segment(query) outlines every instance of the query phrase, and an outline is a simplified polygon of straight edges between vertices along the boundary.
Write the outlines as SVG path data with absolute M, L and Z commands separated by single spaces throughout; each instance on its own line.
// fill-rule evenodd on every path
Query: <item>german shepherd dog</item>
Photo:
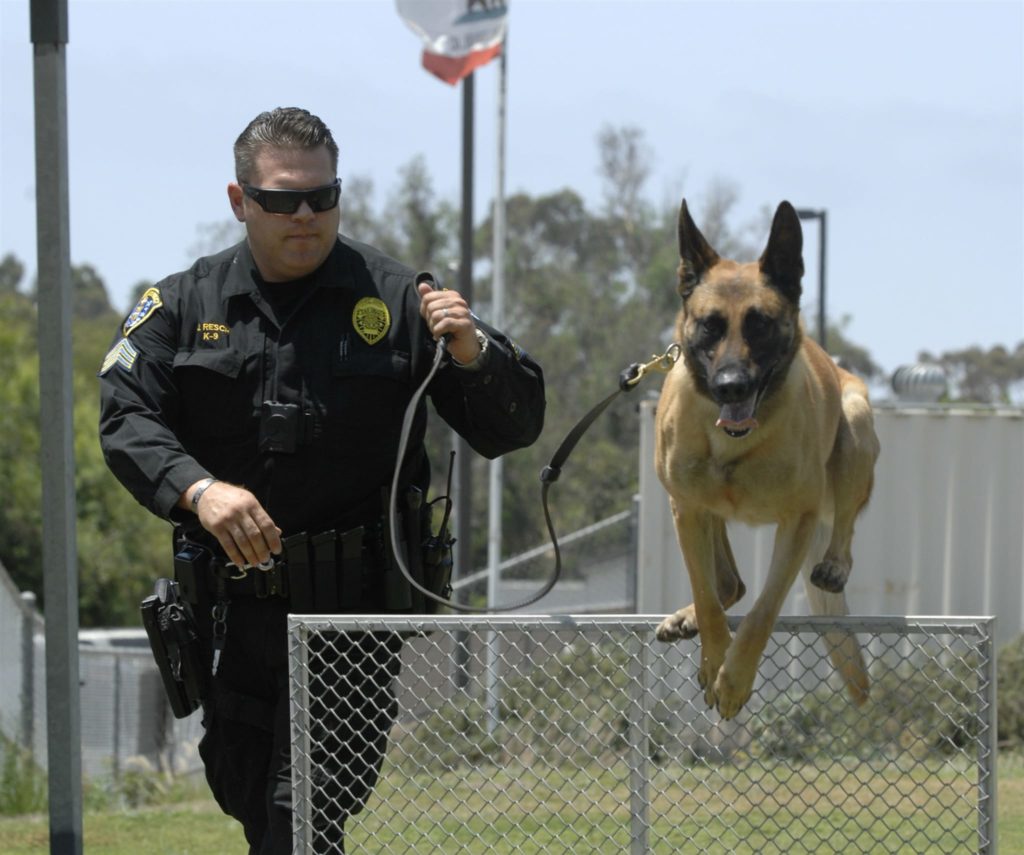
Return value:
M 775 213 L 766 248 L 758 262 L 740 263 L 720 258 L 693 223 L 684 198 L 679 215 L 679 290 L 682 300 L 676 331 L 683 355 L 666 377 L 657 410 L 655 467 L 668 495 L 695 602 L 666 617 L 657 627 L 657 639 L 668 642 L 700 635 L 701 655 L 699 678 L 706 702 L 727 719 L 734 717 L 749 699 L 760 660 L 778 614 L 800 568 L 805 565 L 809 602 L 814 613 L 835 616 L 848 614 L 844 590 L 852 565 L 851 546 L 855 519 L 870 497 L 879 447 L 865 383 L 836 365 L 819 345 L 803 335 L 799 309 L 803 267 L 801 225 L 793 206 L 783 201 Z M 773 523 L 777 526 L 767 584 L 732 638 L 724 612 L 745 594 L 726 533 L 727 519 L 755 525 Z M 825 634 L 830 656 L 857 705 L 868 699 L 868 679 L 857 637 L 839 630 Z

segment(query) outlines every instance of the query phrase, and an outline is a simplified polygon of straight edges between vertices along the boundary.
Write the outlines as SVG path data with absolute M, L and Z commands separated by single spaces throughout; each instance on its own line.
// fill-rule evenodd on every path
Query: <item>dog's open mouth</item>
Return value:
M 745 436 L 752 430 L 758 426 L 755 413 L 760 395 L 756 393 L 745 400 L 737 402 L 732 402 L 722 405 L 719 416 L 716 422 L 716 427 L 721 427 L 730 437 L 737 438 Z

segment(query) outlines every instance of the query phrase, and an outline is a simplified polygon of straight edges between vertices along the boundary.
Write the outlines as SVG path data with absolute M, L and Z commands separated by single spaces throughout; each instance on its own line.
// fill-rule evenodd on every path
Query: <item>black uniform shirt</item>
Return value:
M 124 323 L 101 369 L 100 441 L 109 467 L 136 499 L 157 515 L 196 527 L 196 518 L 175 506 L 181 494 L 194 482 L 210 475 L 250 489 L 285 534 L 327 528 L 350 511 L 375 501 L 392 477 L 403 415 L 410 398 L 430 370 L 435 344 L 420 314 L 413 270 L 362 244 L 340 237 L 328 258 L 316 272 L 294 283 L 302 296 L 275 299 L 260 278 L 246 242 L 195 263 L 188 271 L 169 277 L 149 290 Z M 500 333 L 480 323 L 489 340 L 482 368 L 476 371 L 445 365 L 427 390 L 439 415 L 480 453 L 490 458 L 534 442 L 542 429 L 545 405 L 542 371 L 534 361 Z M 296 444 L 294 452 L 272 451 L 260 442 L 261 413 L 267 400 L 295 406 Z M 406 459 L 410 481 L 425 489 L 430 475 L 422 443 L 427 415 L 422 402 L 414 420 Z

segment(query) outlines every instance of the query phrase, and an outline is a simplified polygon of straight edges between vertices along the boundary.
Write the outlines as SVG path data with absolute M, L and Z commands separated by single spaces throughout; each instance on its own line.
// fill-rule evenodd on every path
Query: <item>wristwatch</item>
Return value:
M 480 350 L 472 361 L 465 363 L 461 363 L 452 356 L 452 363 L 459 368 L 473 370 L 480 368 L 485 360 L 485 356 L 488 350 L 489 341 L 486 335 L 478 327 L 475 331 L 475 336 L 480 346 Z

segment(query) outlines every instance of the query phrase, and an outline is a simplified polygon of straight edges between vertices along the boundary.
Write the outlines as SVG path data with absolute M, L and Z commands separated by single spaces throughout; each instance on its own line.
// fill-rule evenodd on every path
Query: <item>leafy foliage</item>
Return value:
M 939 364 L 944 368 L 955 390 L 953 400 L 994 404 L 1007 404 L 1014 400 L 1024 402 L 1024 339 L 1012 350 L 999 344 L 987 350 L 977 346 L 942 353 L 940 357 L 923 351 L 919 356 L 919 361 Z
M 138 625 L 138 604 L 156 576 L 166 572 L 169 531 L 166 524 L 145 512 L 117 482 L 106 467 L 97 441 L 98 403 L 95 374 L 109 345 L 111 335 L 121 318 L 110 309 L 104 283 L 90 266 L 72 270 L 74 319 L 72 336 L 75 481 L 77 508 L 77 557 L 80 597 L 80 622 L 84 626 Z M 0 560 L 20 589 L 35 591 L 45 612 L 42 570 L 41 492 L 39 462 L 40 436 L 37 312 L 33 301 L 15 288 L 0 293 L 0 313 L 6 320 L 0 328 L 0 443 L 6 452 L 0 459 L 0 491 L 9 498 L 0 511 Z
M 15 815 L 44 810 L 47 803 L 47 791 L 46 774 L 34 760 L 30 752 L 0 734 L 0 815 Z
M 1000 650 L 997 659 L 998 707 L 997 711 L 998 737 L 1001 746 L 1010 746 L 1018 748 L 1024 745 L 1024 636 L 1019 636 Z

